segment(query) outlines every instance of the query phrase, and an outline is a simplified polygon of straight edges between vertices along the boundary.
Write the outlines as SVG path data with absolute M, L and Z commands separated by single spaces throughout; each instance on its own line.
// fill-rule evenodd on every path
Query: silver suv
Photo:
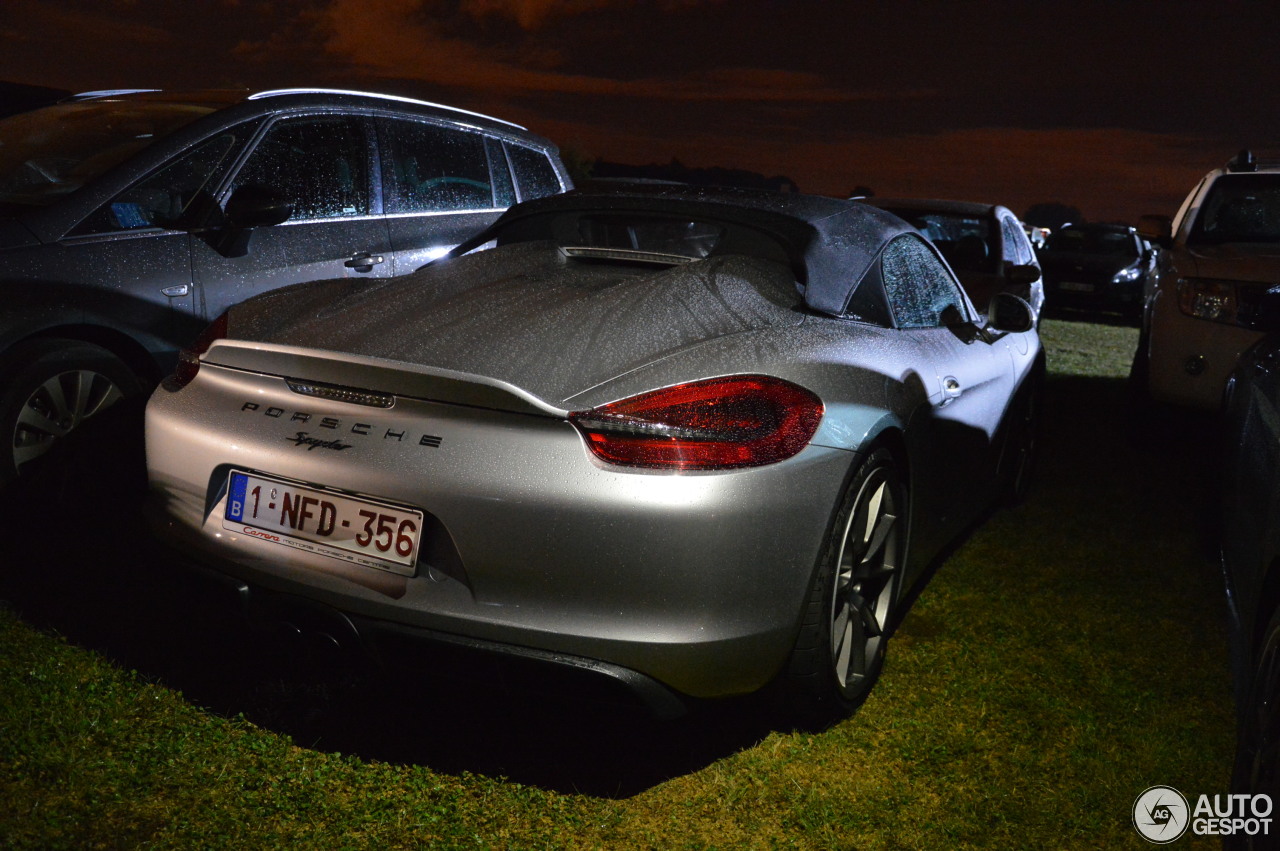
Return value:
M 1246 150 L 1222 168 L 1209 172 L 1189 194 L 1173 219 L 1163 216 L 1142 216 L 1138 233 L 1163 247 L 1144 295 L 1142 331 L 1132 370 L 1135 386 L 1155 401 L 1212 410 L 1221 409 L 1226 382 L 1241 354 L 1262 336 L 1250 327 L 1262 293 L 1280 281 L 1280 163 L 1261 162 Z
M 513 202 L 563 192 L 572 186 L 554 145 L 514 124 L 466 111 L 398 97 L 332 90 L 283 90 L 257 92 L 93 92 L 0 121 L 0 433 L 0 486 L 77 425 L 124 396 L 142 393 L 171 370 L 178 350 L 229 305 L 264 291 L 303 281 L 345 277 L 392 277 L 414 271 L 493 222 Z

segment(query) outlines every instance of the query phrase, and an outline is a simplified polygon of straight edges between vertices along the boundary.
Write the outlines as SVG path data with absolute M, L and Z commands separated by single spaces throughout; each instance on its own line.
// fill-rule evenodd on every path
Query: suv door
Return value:
M 385 208 L 395 275 L 406 274 L 447 253 L 452 248 L 493 222 L 515 199 L 514 188 L 498 142 L 479 133 L 461 128 L 407 117 L 383 117 L 377 119 Z
M 198 209 L 235 162 L 257 124 L 251 123 L 226 129 L 167 162 L 110 199 L 82 221 L 60 243 L 60 252 L 40 251 L 38 256 L 57 265 L 48 278 L 66 283 L 46 289 L 66 288 L 85 321 L 119 328 L 155 350 L 158 357 L 168 359 L 163 353 L 189 343 L 205 324 L 193 294 L 191 247 L 193 239 L 185 220 L 193 210 Z
M 192 267 L 206 318 L 213 318 L 233 304 L 260 293 L 294 283 L 346 277 L 389 277 L 393 275 L 387 227 L 379 204 L 371 123 L 364 116 L 325 114 L 281 118 L 269 126 L 223 193 L 224 203 L 239 187 L 261 186 L 282 196 L 293 207 L 290 217 L 280 225 L 254 228 L 246 253 L 233 257 L 219 251 L 218 229 L 193 242 Z

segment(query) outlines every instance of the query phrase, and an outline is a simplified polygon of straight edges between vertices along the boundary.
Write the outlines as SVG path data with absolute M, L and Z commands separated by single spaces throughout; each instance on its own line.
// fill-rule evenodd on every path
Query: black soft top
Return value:
M 726 224 L 767 236 L 781 249 L 792 269 L 808 308 L 832 315 L 842 315 L 851 296 L 889 239 L 916 230 L 895 216 L 858 202 L 810 195 L 668 185 L 632 185 L 601 191 L 576 191 L 514 205 L 488 229 L 457 248 L 454 255 L 465 253 L 492 241 L 500 243 L 551 239 L 564 245 L 565 224 L 587 216 L 679 217 Z M 741 239 L 716 253 L 754 253 Z

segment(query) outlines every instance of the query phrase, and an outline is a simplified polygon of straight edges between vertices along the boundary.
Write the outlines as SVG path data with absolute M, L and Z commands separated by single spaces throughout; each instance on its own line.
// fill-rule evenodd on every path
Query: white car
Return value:
M 1142 216 L 1138 233 L 1163 247 L 1145 293 L 1142 330 L 1132 372 L 1136 385 L 1154 401 L 1210 410 L 1221 409 L 1225 385 L 1241 354 L 1262 336 L 1248 327 L 1263 292 L 1280 282 L 1280 162 L 1261 162 L 1244 150 L 1224 167 L 1208 173 L 1185 200 L 1174 219 L 1162 216 Z
M 146 419 L 151 521 L 184 561 L 209 569 L 233 598 L 292 625 L 320 618 L 325 641 L 435 661 L 466 648 L 468 671 L 532 669 L 531 684 L 592 677 L 609 690 L 625 689 L 658 715 L 677 714 L 686 700 L 754 693 L 775 682 L 800 723 L 819 726 L 851 712 L 874 682 L 890 635 L 935 556 L 995 500 L 1024 495 L 1033 452 L 1043 358 L 1030 307 L 1013 294 L 997 293 L 986 315 L 976 311 L 932 245 L 900 219 L 864 204 L 802 195 L 644 187 L 624 192 L 572 193 L 520 204 L 451 255 L 411 276 L 385 281 L 332 280 L 275 291 L 233 307 L 189 350 L 149 403 Z

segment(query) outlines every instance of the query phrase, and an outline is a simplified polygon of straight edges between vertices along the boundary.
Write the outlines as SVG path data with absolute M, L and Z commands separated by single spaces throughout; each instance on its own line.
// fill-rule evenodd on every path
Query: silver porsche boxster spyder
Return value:
M 317 629 L 378 655 L 426 660 L 450 655 L 482 669 L 535 671 L 520 682 L 555 683 L 561 673 L 606 684 L 660 715 L 676 715 L 689 701 L 773 689 L 803 724 L 825 723 L 851 712 L 872 685 L 906 601 L 941 551 L 1000 498 L 1022 496 L 1031 459 L 1043 356 L 1028 305 L 1004 293 L 980 316 L 932 245 L 898 217 L 853 201 L 677 187 L 641 187 L 574 193 L 519 205 L 449 256 L 401 279 L 323 281 L 275 291 L 229 309 L 187 352 L 147 406 L 148 514 L 153 528 L 200 572 L 224 583 L 251 611 Z

